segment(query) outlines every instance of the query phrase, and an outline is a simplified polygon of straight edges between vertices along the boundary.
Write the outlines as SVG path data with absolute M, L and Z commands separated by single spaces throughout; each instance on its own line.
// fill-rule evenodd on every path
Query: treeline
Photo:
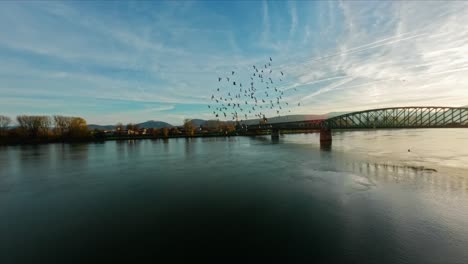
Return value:
M 86 120 L 80 117 L 72 117 L 57 115 L 53 116 L 31 115 L 20 115 L 16 117 L 17 125 L 18 126 L 10 127 L 13 121 L 10 117 L 0 115 L 0 143 L 5 144 L 41 143 L 67 141 L 86 141 L 95 139 L 92 132 L 88 130 Z
M 185 137 L 202 136 L 220 136 L 233 135 L 236 129 L 233 124 L 220 121 L 208 121 L 203 125 L 197 126 L 189 119 L 185 119 L 182 126 L 178 127 L 148 128 L 140 128 L 138 125 L 130 123 L 126 125 L 119 123 L 115 124 L 115 129 L 111 131 L 107 130 L 103 130 L 107 138 L 132 138 L 136 137 L 153 138 Z
M 220 121 L 208 121 L 203 125 L 197 126 L 189 119 L 184 120 L 183 126 L 167 128 L 140 128 L 138 125 L 130 123 L 126 125 L 118 123 L 113 130 L 89 130 L 87 124 L 86 120 L 80 117 L 73 117 L 57 115 L 52 116 L 34 115 L 20 115 L 16 117 L 16 124 L 12 126 L 13 120 L 6 116 L 0 115 L 0 145 L 15 144 L 31 144 L 61 142 L 73 142 L 101 140 L 147 138 L 160 138 L 206 136 L 224 136 L 237 135 L 238 133 L 234 124 Z

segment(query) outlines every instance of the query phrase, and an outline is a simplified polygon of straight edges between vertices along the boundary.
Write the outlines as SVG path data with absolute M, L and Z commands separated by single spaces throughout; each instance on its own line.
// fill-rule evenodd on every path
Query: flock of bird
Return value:
M 270 57 L 268 62 L 261 66 L 253 65 L 249 73 L 249 78 L 248 82 L 241 82 L 239 73 L 232 71 L 224 77 L 218 77 L 218 87 L 211 97 L 212 104 L 208 106 L 215 118 L 223 118 L 242 122 L 243 120 L 256 119 L 267 121 L 267 113 L 280 116 L 291 112 L 290 108 L 293 106 L 284 100 L 284 91 L 276 86 L 283 82 L 285 75 L 282 71 L 274 72 L 272 67 L 273 59 Z M 301 106 L 299 101 L 296 106 Z M 293 91 L 298 91 L 295 87 Z

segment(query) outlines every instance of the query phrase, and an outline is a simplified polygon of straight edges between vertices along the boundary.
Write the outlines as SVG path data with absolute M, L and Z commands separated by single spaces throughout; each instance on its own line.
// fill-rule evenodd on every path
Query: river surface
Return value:
M 97 144 L 54 144 L 34 146 L 0 147 L 0 263 L 69 263 L 73 261 L 85 262 L 97 258 L 128 260 L 133 264 L 143 257 L 183 259 L 193 260 L 201 257 L 222 263 L 234 259 L 245 261 L 253 258 L 261 260 L 282 259 L 284 263 L 336 262 L 345 263 L 468 263 L 468 129 L 416 129 L 410 130 L 349 131 L 334 133 L 332 149 L 320 149 L 318 134 L 285 135 L 274 141 L 268 136 L 155 140 L 113 141 Z

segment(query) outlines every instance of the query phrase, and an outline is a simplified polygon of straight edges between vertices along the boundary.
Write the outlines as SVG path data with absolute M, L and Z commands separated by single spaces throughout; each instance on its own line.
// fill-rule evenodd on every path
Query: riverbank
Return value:
M 111 135 L 95 134 L 91 136 L 83 138 L 62 138 L 50 137 L 26 138 L 14 137 L 16 138 L 0 137 L 0 146 L 29 145 L 49 144 L 60 143 L 67 143 L 71 144 L 80 143 L 86 143 L 110 141 L 127 140 L 158 139 L 185 138 L 201 138 L 218 137 L 255 136 L 259 136 L 270 135 L 270 133 L 266 131 L 262 132 L 235 131 L 227 133 L 202 133 L 189 136 L 181 134 L 179 135 L 168 135 L 167 137 L 150 135 Z M 316 130 L 294 130 L 288 131 L 281 131 L 281 134 L 293 134 L 316 133 L 320 131 Z

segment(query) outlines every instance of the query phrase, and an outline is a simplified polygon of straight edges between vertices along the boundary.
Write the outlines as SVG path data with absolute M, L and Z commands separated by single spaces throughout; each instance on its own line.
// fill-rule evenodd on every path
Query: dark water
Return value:
M 239 261 L 281 259 L 286 263 L 302 262 L 391 263 L 468 263 L 468 130 L 458 129 L 435 130 L 391 130 L 335 133 L 332 150 L 321 150 L 317 134 L 287 135 L 274 142 L 268 137 L 152 140 L 109 142 L 101 144 L 22 146 L 0 148 L 0 263 L 86 262 L 93 259 L 138 261 L 143 258 L 178 260 L 184 258 L 190 260 L 201 258 L 218 262 L 235 259 Z

